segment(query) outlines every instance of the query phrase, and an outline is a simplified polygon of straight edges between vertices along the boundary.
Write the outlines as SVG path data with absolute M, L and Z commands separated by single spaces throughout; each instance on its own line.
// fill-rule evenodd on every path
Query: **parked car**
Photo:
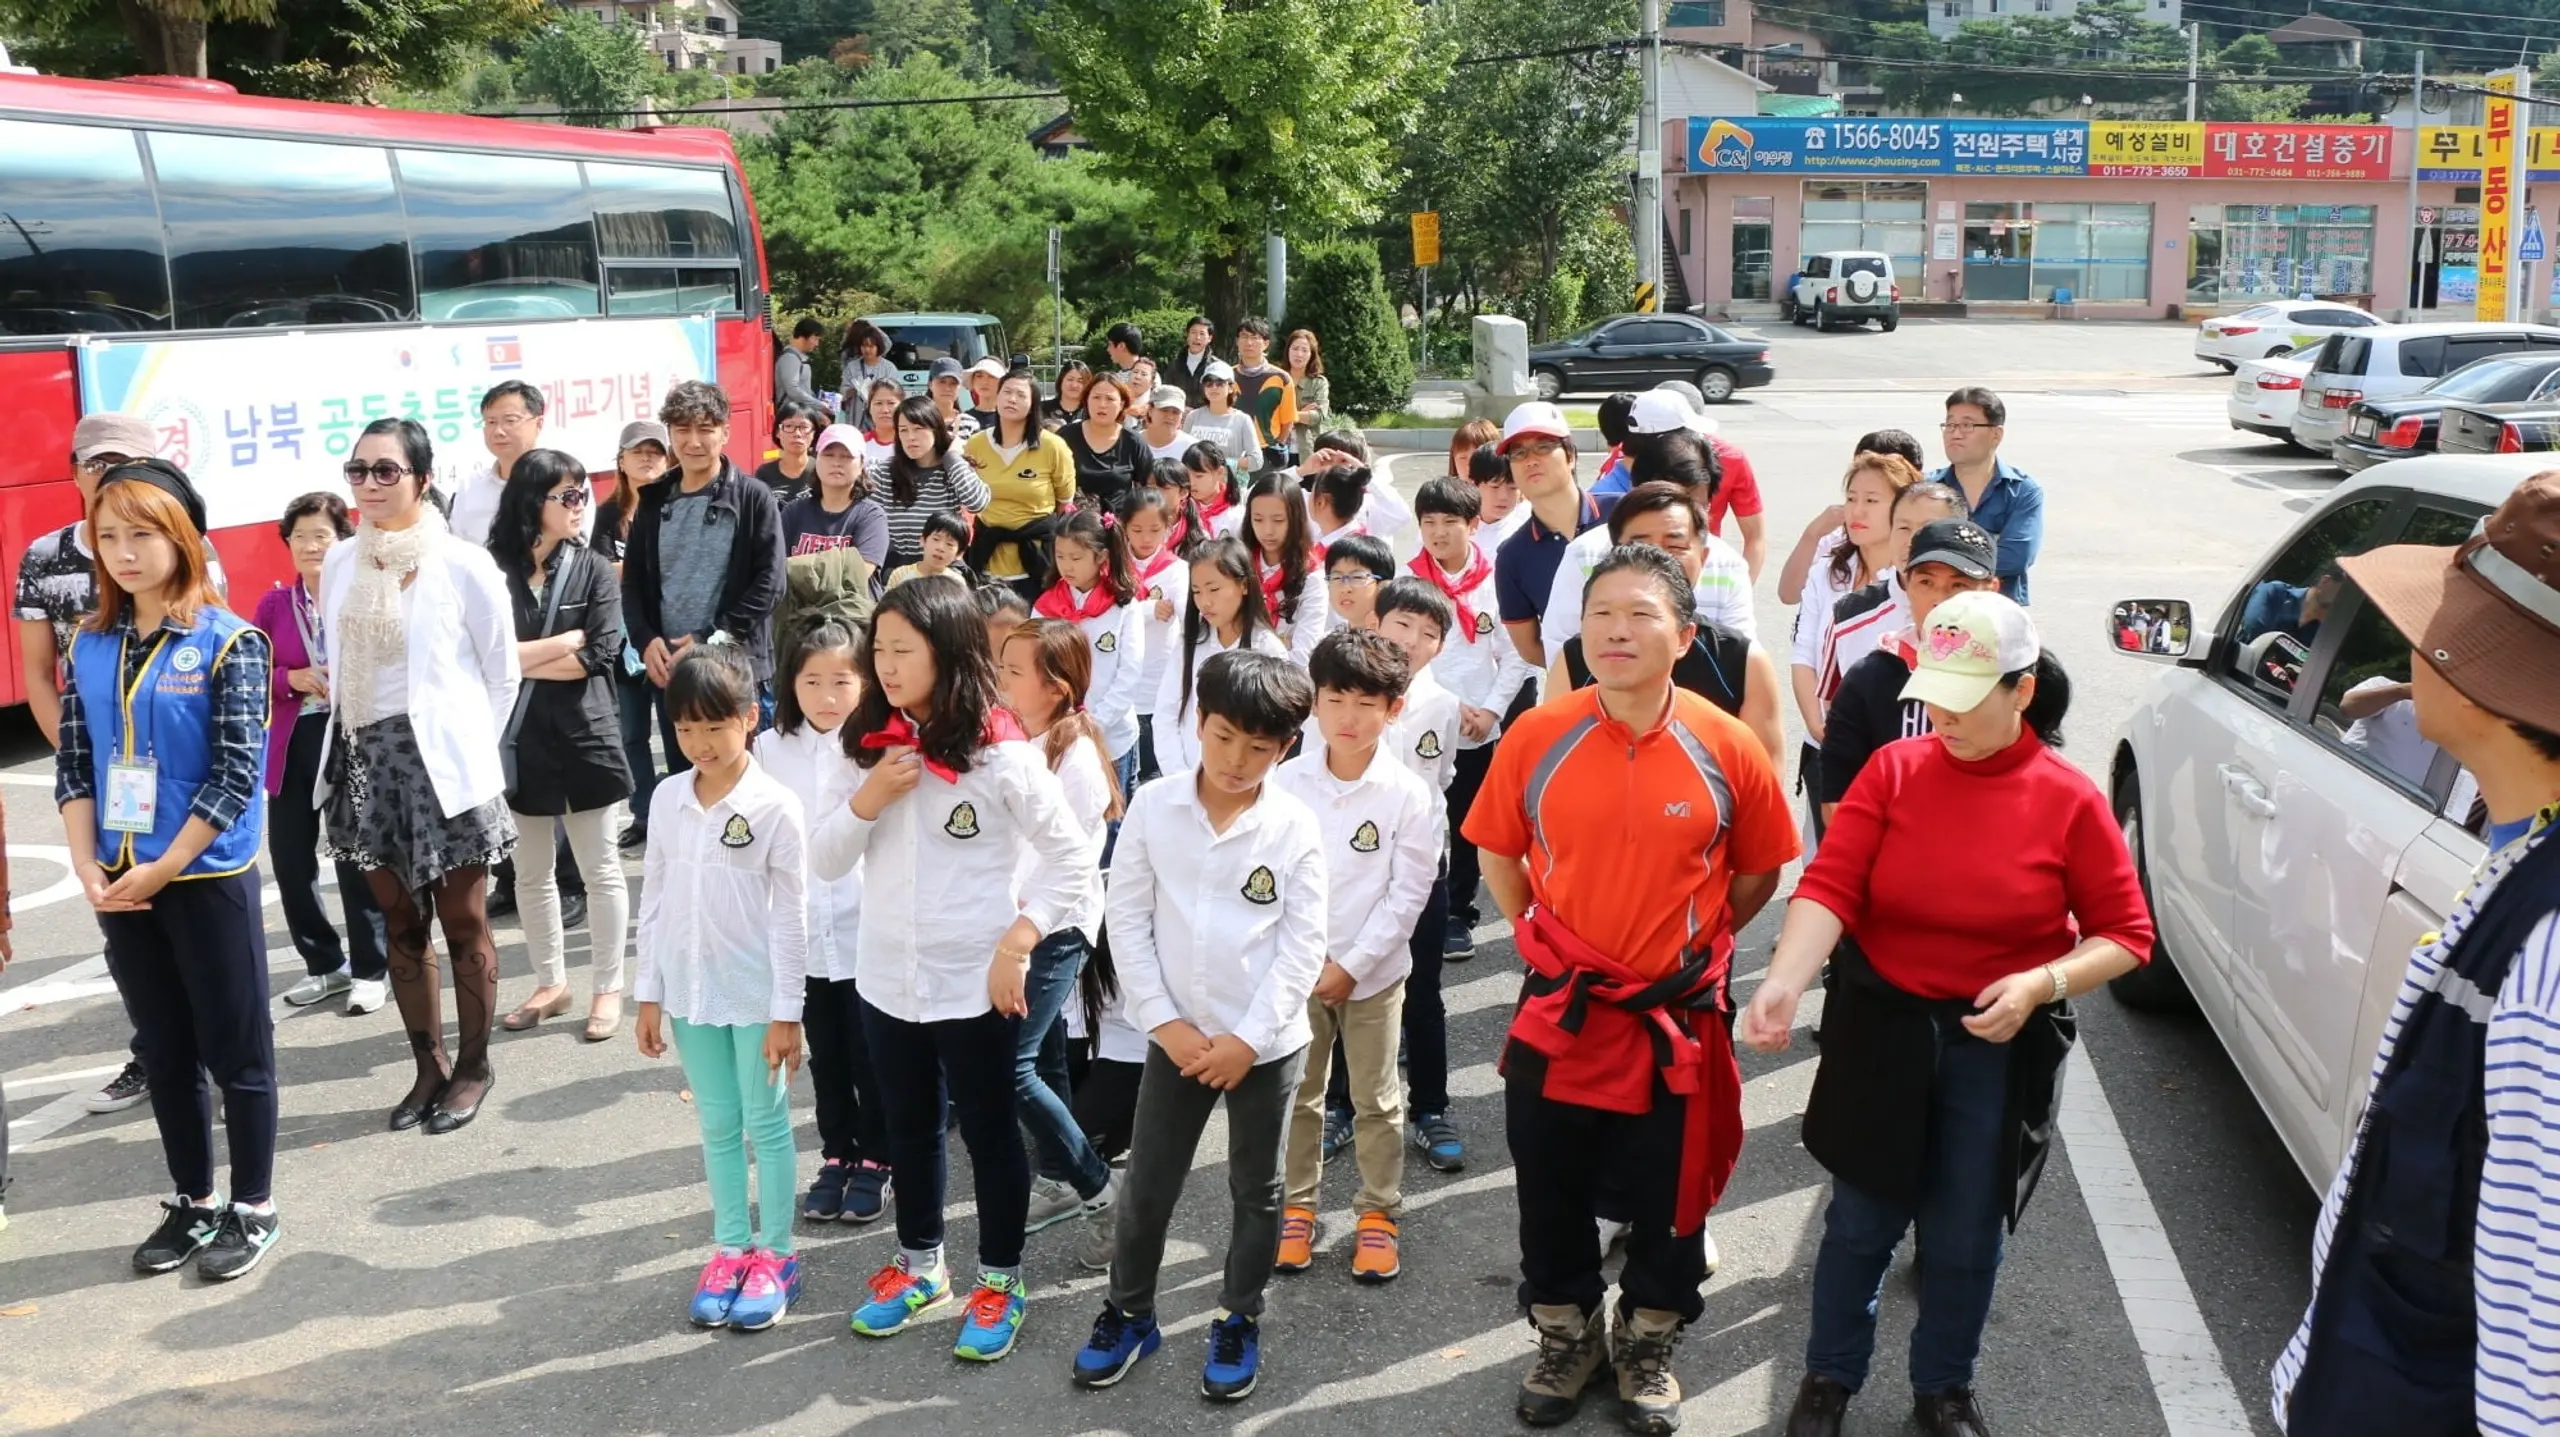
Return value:
M 2307 358 L 2283 357 L 2243 361 L 2237 366 L 2226 406 L 2232 428 L 2293 443 L 2290 424 L 2312 363 Z
M 1834 251 L 1808 256 L 1780 298 L 1780 318 L 1826 331 L 1836 323 L 1857 325 L 1874 318 L 1883 332 L 1891 333 L 1898 327 L 1900 293 L 1891 257 L 1875 251 Z
M 2482 358 L 2540 347 L 2560 350 L 2560 328 L 2536 325 L 2460 322 L 2382 326 L 2329 336 L 2318 349 L 2290 428 L 2298 445 L 2315 454 L 2328 455 L 2343 426 L 2346 413 L 2357 401 L 2398 397 L 2418 392 L 2431 382 Z
M 990 355 L 1004 358 L 1012 354 L 1002 321 L 986 313 L 894 313 L 869 316 L 890 339 L 886 358 L 898 368 L 908 394 L 923 393 L 929 368 L 935 360 L 949 356 L 965 366 Z
M 2416 394 L 2394 399 L 2365 399 L 2350 407 L 2341 433 L 2330 453 L 2342 469 L 2352 474 L 2372 465 L 2438 449 L 2439 418 L 2450 403 L 2506 404 L 2549 397 L 2560 391 L 2560 351 L 2530 351 L 2479 360 L 2432 383 Z M 2495 452 L 2494 437 L 2487 452 Z
M 2198 624 L 2187 600 L 2130 599 L 2111 606 L 2107 643 L 2123 652 L 2128 632 L 2144 637 L 2135 654 L 2169 666 L 2130 717 L 2109 765 L 2114 807 L 2158 924 L 2160 945 L 2151 964 L 2115 981 L 2111 990 L 2129 1006 L 2201 1008 L 2307 1180 L 2325 1186 L 2356 1129 L 2368 1065 L 2412 947 L 2441 924 L 2485 853 L 2469 775 L 2418 733 L 2407 695 L 2411 646 L 2334 568 L 2337 558 L 2393 543 L 2453 545 L 2546 459 L 2430 455 L 2379 465 L 2343 483 L 2246 573 L 2216 624 Z
M 1726 330 L 1687 314 L 1625 314 L 1604 320 L 1564 339 L 1532 348 L 1529 358 L 1531 380 L 1541 397 L 1552 400 L 1566 393 L 1637 391 L 1674 379 L 1694 383 L 1709 402 L 1725 402 L 1737 389 L 1764 386 L 1775 380 L 1765 338 Z
M 2446 405 L 2442 420 L 2439 447 L 2444 453 L 2487 454 L 2544 453 L 2560 449 L 2560 394 L 2547 386 L 2536 398 L 2504 403 L 2477 402 Z
M 2329 334 L 2375 327 L 2384 321 L 2364 310 L 2331 302 L 2293 300 L 2254 304 L 2228 315 L 2207 319 L 2200 325 L 2194 348 L 2195 356 L 2231 372 L 2244 360 L 2284 356 L 2317 347 Z

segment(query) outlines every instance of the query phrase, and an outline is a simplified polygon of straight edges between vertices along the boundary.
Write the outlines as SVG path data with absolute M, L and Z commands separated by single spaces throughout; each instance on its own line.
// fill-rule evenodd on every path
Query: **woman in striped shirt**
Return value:
M 889 459 L 871 467 L 869 491 L 888 509 L 889 553 L 885 567 L 892 570 L 919 562 L 926 516 L 938 512 L 969 514 L 985 508 L 991 497 L 987 484 L 954 444 L 949 423 L 930 398 L 914 397 L 900 403 L 894 421 L 896 449 Z

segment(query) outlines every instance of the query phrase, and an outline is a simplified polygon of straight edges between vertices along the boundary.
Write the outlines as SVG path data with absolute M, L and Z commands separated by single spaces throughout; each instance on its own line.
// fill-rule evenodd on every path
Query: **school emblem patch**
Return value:
M 1350 840 L 1350 846 L 1356 853 L 1376 853 L 1381 845 L 1380 833 L 1374 821 L 1363 821 L 1354 832 Z
M 1252 870 L 1242 888 L 1242 895 L 1247 901 L 1260 905 L 1269 905 L 1278 902 L 1276 877 L 1268 866 L 1257 866 Z
M 733 814 L 725 823 L 720 840 L 723 845 L 735 849 L 750 846 L 755 839 L 746 817 Z
M 200 649 L 191 645 L 177 650 L 171 657 L 171 667 L 178 673 L 192 673 L 201 666 L 204 656 Z
M 1094 647 L 1097 652 L 1104 653 L 1115 653 L 1118 646 L 1116 632 L 1106 632 L 1094 641 Z
M 943 829 L 954 838 L 967 839 L 976 837 L 981 832 L 974 807 L 971 803 L 964 801 L 956 804 L 948 816 Z
M 1494 618 L 1490 612 L 1478 612 L 1475 617 L 1474 633 L 1480 638 L 1491 635 L 1494 629 Z
M 1442 755 L 1441 741 L 1436 730 L 1425 730 L 1416 744 L 1415 751 L 1418 756 L 1427 759 L 1435 759 Z

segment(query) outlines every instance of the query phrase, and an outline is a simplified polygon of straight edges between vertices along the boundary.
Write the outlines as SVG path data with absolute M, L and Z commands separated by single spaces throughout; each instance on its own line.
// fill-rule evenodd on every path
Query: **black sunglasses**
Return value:
M 343 467 L 342 472 L 349 484 L 360 486 L 369 482 L 378 487 L 390 487 L 397 484 L 414 472 L 394 461 L 378 461 L 369 465 L 362 461 L 350 460 Z

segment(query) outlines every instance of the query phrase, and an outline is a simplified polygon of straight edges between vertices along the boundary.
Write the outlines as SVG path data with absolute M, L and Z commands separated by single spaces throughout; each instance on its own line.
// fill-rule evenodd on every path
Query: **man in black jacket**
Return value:
M 622 576 L 625 626 L 653 684 L 663 690 L 677 658 L 695 642 L 733 642 L 749 658 L 769 716 L 772 668 L 770 621 L 784 588 L 784 554 L 778 507 L 771 491 L 731 464 L 724 451 L 729 435 L 730 401 L 717 386 L 690 380 L 669 390 L 659 416 L 670 433 L 676 470 L 643 490 L 633 516 Z M 689 768 L 675 742 L 672 720 L 661 702 L 657 713 L 669 774 Z

